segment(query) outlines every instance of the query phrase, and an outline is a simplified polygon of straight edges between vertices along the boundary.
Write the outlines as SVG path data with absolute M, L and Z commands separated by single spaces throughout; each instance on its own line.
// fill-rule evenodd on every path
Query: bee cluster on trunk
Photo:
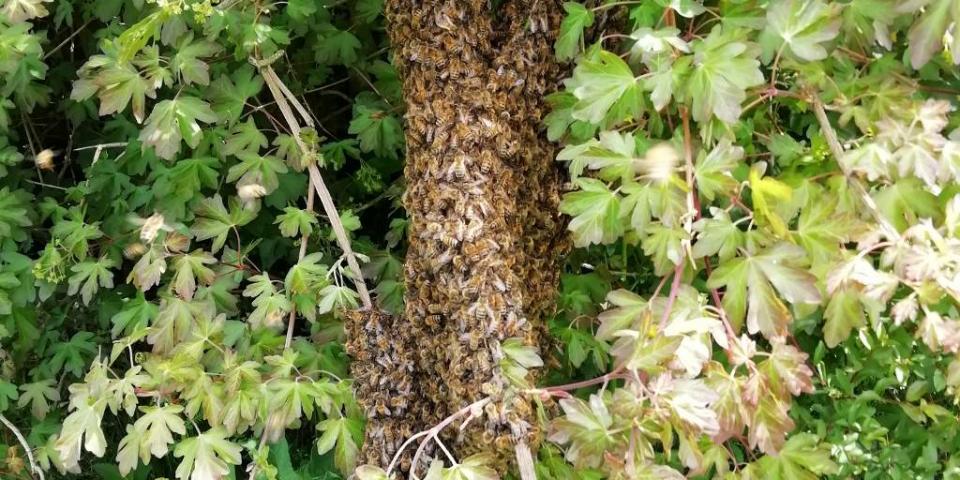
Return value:
M 555 59 L 552 48 L 562 17 L 562 2 L 554 0 L 515 0 L 493 8 L 487 0 L 394 0 L 385 4 L 395 63 L 402 77 L 406 111 L 406 190 L 404 202 L 410 221 L 408 250 L 404 268 L 406 290 L 404 315 L 391 318 L 376 312 L 355 312 L 348 323 L 358 397 L 369 417 L 363 455 L 367 462 L 386 466 L 401 441 L 479 399 L 492 396 L 484 415 L 446 440 L 462 455 L 494 449 L 505 460 L 518 438 L 535 445 L 540 439 L 528 397 L 513 395 L 499 367 L 502 358 L 501 341 L 518 337 L 527 345 L 540 346 L 544 331 L 542 316 L 552 307 L 559 276 L 561 254 L 569 247 L 563 219 L 558 210 L 564 176 L 554 161 L 555 151 L 543 132 L 541 120 L 548 110 L 543 97 L 556 89 L 565 69 Z M 401 468 L 409 468 L 410 454 Z

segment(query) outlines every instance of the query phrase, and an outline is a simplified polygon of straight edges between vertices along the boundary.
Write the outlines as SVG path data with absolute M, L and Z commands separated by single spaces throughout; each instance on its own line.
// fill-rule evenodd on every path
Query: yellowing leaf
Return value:
M 29 404 L 31 408 L 31 414 L 38 419 L 44 419 L 50 410 L 50 406 L 49 402 L 55 402 L 60 400 L 60 394 L 53 380 L 48 379 L 20 385 L 21 394 L 19 395 L 18 407 L 22 408 Z
M 197 436 L 188 438 L 178 443 L 174 451 L 175 456 L 183 459 L 176 470 L 176 477 L 181 480 L 221 480 L 227 477 L 231 471 L 227 464 L 240 465 L 242 447 L 226 439 L 226 433 L 222 427 L 215 427 Z
M 44 4 L 52 2 L 54 0 L 5 0 L 3 7 L 0 9 L 0 13 L 4 16 L 12 23 L 18 23 L 30 20 L 35 18 L 48 16 L 49 12 Z
M 762 168 L 756 164 L 749 172 L 749 180 L 752 193 L 754 215 L 758 224 L 769 226 L 774 233 L 781 237 L 789 236 L 789 230 L 785 222 L 773 208 L 779 202 L 788 202 L 792 196 L 792 189 L 787 185 L 773 178 L 762 176 Z
M 184 422 L 180 415 L 183 410 L 182 406 L 170 404 L 162 407 L 140 407 L 143 414 L 135 423 L 135 429 L 143 435 L 143 443 L 147 450 L 157 458 L 161 458 L 167 454 L 168 446 L 173 443 L 172 433 L 183 435 L 186 431 Z

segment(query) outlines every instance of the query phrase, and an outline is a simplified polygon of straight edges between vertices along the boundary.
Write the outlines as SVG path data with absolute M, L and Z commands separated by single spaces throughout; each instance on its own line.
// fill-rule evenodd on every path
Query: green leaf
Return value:
M 776 48 L 789 47 L 790 51 L 801 60 L 816 61 L 825 59 L 828 54 L 822 44 L 835 38 L 839 32 L 841 24 L 839 13 L 842 6 L 836 3 L 825 3 L 820 0 L 783 0 L 772 4 L 767 11 L 767 30 L 778 37 L 782 44 Z
M 359 449 L 354 439 L 353 431 L 357 430 L 356 421 L 345 417 L 323 420 L 317 426 L 317 430 L 323 432 L 317 443 L 318 453 L 323 454 L 336 447 L 334 458 L 337 467 L 345 476 L 353 471 L 356 466 Z
M 153 98 L 155 89 L 134 65 L 128 61 L 120 61 L 116 59 L 117 52 L 113 48 L 105 55 L 94 55 L 79 71 L 80 79 L 75 82 L 70 97 L 74 101 L 82 101 L 97 93 L 100 100 L 99 115 L 105 115 L 121 112 L 132 102 L 132 109 L 134 116 L 138 123 L 143 121 L 145 112 L 145 100 L 147 96 Z M 91 78 L 87 78 L 85 73 L 96 70 L 95 75 Z
M 642 159 L 636 157 L 636 140 L 632 134 L 607 131 L 601 131 L 598 141 L 594 140 L 580 145 L 568 146 L 557 155 L 557 161 L 571 160 L 570 168 L 571 176 L 575 178 L 581 175 L 585 167 L 594 170 L 599 170 L 598 175 L 602 180 L 611 181 L 622 179 L 631 179 L 642 166 Z
M 363 22 L 370 23 L 377 19 L 382 13 L 384 0 L 358 0 L 355 4 L 355 10 L 358 19 Z
M 763 479 L 774 480 L 816 480 L 825 475 L 835 474 L 839 472 L 839 466 L 832 460 L 829 445 L 821 444 L 816 435 L 808 433 L 798 433 L 790 437 L 777 455 L 764 455 L 757 463 Z
M 671 228 L 656 224 L 647 229 L 647 236 L 641 240 L 644 253 L 651 258 L 654 266 L 654 271 L 659 277 L 669 274 L 675 267 L 683 262 L 684 256 L 683 244 L 688 238 L 687 233 L 679 227 Z
M 552 422 L 550 430 L 549 440 L 559 444 L 571 444 L 565 458 L 578 468 L 600 466 L 604 455 L 616 442 L 616 437 L 611 431 L 613 424 L 613 419 L 607 407 L 599 395 L 594 394 L 589 397 L 589 403 L 576 398 L 563 398 L 559 403 L 565 414 Z
M 779 203 L 788 202 L 792 197 L 792 190 L 789 186 L 774 178 L 762 175 L 763 168 L 762 164 L 754 164 L 749 173 L 749 181 L 752 192 L 753 207 L 755 219 L 758 224 L 768 226 L 778 237 L 786 237 L 790 234 L 786 223 L 773 207 Z
M 176 54 L 170 59 L 170 66 L 173 74 L 179 76 L 185 84 L 191 84 L 208 85 L 210 80 L 208 64 L 199 58 L 210 57 L 220 52 L 221 48 L 218 44 L 203 40 L 194 42 L 192 34 L 183 38 L 176 49 Z
M 15 24 L 33 19 L 47 16 L 49 12 L 44 4 L 53 0 L 7 0 L 0 10 L 0 14 L 4 15 L 10 22 Z
M 824 313 L 825 323 L 823 329 L 824 340 L 827 346 L 831 348 L 835 347 L 848 337 L 853 329 L 864 326 L 866 321 L 859 294 L 851 288 L 846 287 L 833 292 L 829 299 Z
M 287 4 L 285 12 L 294 20 L 302 21 L 306 20 L 311 16 L 317 12 L 317 2 L 314 0 L 290 0 Z
M 240 123 L 235 125 L 225 143 L 221 151 L 223 155 L 236 155 L 242 153 L 257 155 L 261 149 L 267 147 L 269 143 L 266 136 L 260 131 L 251 116 L 246 122 Z
M 133 283 L 140 291 L 145 292 L 154 286 L 159 284 L 161 277 L 165 272 L 167 267 L 166 258 L 159 248 L 151 248 L 140 258 L 131 270 L 126 281 Z
M 143 442 L 143 434 L 134 429 L 133 425 L 128 424 L 126 427 L 126 434 L 120 441 L 118 445 L 118 452 L 116 458 L 118 471 L 122 475 L 127 475 L 136 468 L 141 457 L 141 452 L 145 452 L 144 464 L 146 464 L 150 458 L 149 450 L 141 450 L 140 446 Z
M 94 340 L 95 336 L 93 332 L 81 331 L 74 334 L 68 342 L 63 342 L 55 344 L 50 350 L 53 354 L 49 361 L 50 368 L 55 373 L 60 372 L 62 370 L 70 373 L 79 378 L 83 376 L 83 372 L 87 362 L 84 356 L 91 356 L 98 350 Z
M 202 130 L 198 122 L 213 123 L 217 121 L 217 116 L 210 108 L 209 104 L 192 96 L 181 95 L 172 100 L 165 100 L 157 104 L 148 118 L 145 127 L 138 138 L 146 144 L 153 147 L 159 157 L 170 160 L 175 158 L 181 147 L 181 140 L 185 140 L 190 148 L 195 148 L 199 143 L 202 137 Z
M 284 282 L 287 290 L 293 294 L 299 294 L 319 291 L 326 283 L 327 267 L 319 262 L 322 258 L 322 253 L 319 252 L 307 255 L 289 270 Z
M 245 225 L 256 218 L 257 210 L 248 209 L 242 206 L 236 198 L 230 198 L 230 210 L 224 207 L 222 199 L 218 193 L 211 198 L 202 200 L 196 211 L 197 219 L 190 230 L 198 241 L 213 239 L 212 252 L 217 252 L 222 248 L 232 228 Z
M 608 113 L 618 102 L 636 98 L 640 91 L 638 82 L 630 68 L 620 57 L 613 53 L 601 50 L 596 58 L 583 58 L 574 70 L 573 77 L 565 82 L 567 89 L 572 90 L 578 101 L 572 112 L 572 117 L 577 120 L 581 120 L 596 124 L 601 124 Z
M 268 195 L 279 187 L 279 174 L 287 173 L 287 166 L 278 158 L 270 155 L 264 156 L 255 153 L 243 152 L 237 154 L 237 158 L 241 160 L 240 164 L 235 165 L 228 170 L 226 181 L 231 182 L 237 182 L 238 186 L 249 185 L 259 185 L 265 190 L 264 195 Z
M 56 386 L 56 382 L 52 378 L 31 383 L 23 384 L 19 387 L 22 392 L 19 397 L 18 407 L 22 408 L 29 404 L 31 413 L 37 419 L 43 420 L 50 411 L 50 402 L 56 402 L 60 400 L 60 394 Z
M 402 146 L 402 128 L 398 119 L 384 109 L 377 103 L 370 103 L 364 104 L 358 101 L 354 106 L 353 118 L 350 123 L 348 133 L 356 135 L 359 141 L 360 149 L 364 152 L 373 152 L 381 157 L 396 158 L 398 149 Z
M 764 83 L 765 79 L 759 68 L 760 63 L 756 58 L 759 52 L 750 44 L 743 42 L 734 34 L 728 33 L 718 26 L 713 29 L 705 40 L 694 42 L 693 46 L 694 58 L 692 72 L 685 86 L 685 94 L 692 102 L 692 117 L 699 122 L 707 122 L 713 116 L 729 124 L 735 123 L 740 116 L 742 103 L 746 98 L 746 89 Z
M 112 261 L 106 257 L 96 261 L 86 261 L 76 264 L 71 267 L 72 274 L 68 281 L 69 286 L 67 294 L 74 295 L 79 292 L 84 305 L 88 305 L 100 287 L 107 288 L 113 288 L 113 273 L 108 270 L 114 266 Z
M 698 156 L 694 172 L 698 191 L 707 199 L 712 201 L 719 195 L 731 195 L 735 192 L 738 182 L 732 177 L 732 172 L 744 158 L 744 149 L 739 146 L 733 145 L 729 139 L 723 138 L 706 156 L 702 152 Z
M 814 267 L 825 265 L 839 259 L 843 249 L 843 245 L 852 240 L 856 233 L 861 230 L 862 223 L 851 214 L 839 211 L 836 198 L 828 193 L 817 193 L 809 198 L 806 205 L 801 209 L 797 222 L 797 227 L 794 237 L 798 243 L 806 249 Z
M 354 309 L 358 307 L 358 300 L 359 296 L 355 291 L 348 287 L 335 285 L 328 285 L 319 292 L 320 300 L 318 304 L 318 313 L 322 314 L 334 311 L 334 309 Z
M 744 246 L 746 235 L 730 218 L 728 212 L 715 207 L 711 207 L 709 216 L 701 219 L 694 223 L 694 230 L 698 232 L 697 241 L 693 244 L 692 253 L 695 259 L 717 254 L 722 262 L 732 258 L 737 254 L 738 249 Z
M 358 58 L 357 52 L 361 47 L 361 43 L 351 32 L 344 30 L 339 30 L 327 23 L 326 28 L 322 29 L 318 40 L 315 44 L 314 53 L 315 58 L 318 63 L 330 65 L 342 64 L 343 65 L 350 65 L 356 62 Z
M 512 360 L 524 368 L 538 368 L 544 365 L 543 361 L 540 357 L 537 348 L 533 346 L 524 345 L 522 339 L 516 338 L 509 338 L 502 342 L 501 345 L 504 355 Z
M 313 233 L 313 228 L 319 224 L 315 213 L 311 210 L 300 209 L 295 207 L 286 207 L 283 214 L 278 215 L 274 223 L 279 225 L 280 233 L 286 237 L 308 236 Z
M 183 459 L 175 471 L 178 479 L 206 480 L 220 479 L 231 474 L 232 468 L 227 465 L 240 465 L 242 448 L 238 445 L 228 440 L 226 432 L 220 427 L 215 427 L 197 436 L 185 439 L 178 443 L 174 451 L 175 456 Z
M 263 82 L 250 65 L 244 65 L 229 75 L 218 75 L 210 86 L 209 91 L 213 111 L 220 120 L 230 125 L 234 124 L 239 120 L 248 99 L 257 95 L 262 88 Z
M 777 293 L 790 303 L 819 304 L 822 296 L 816 286 L 816 277 L 800 267 L 804 265 L 805 253 L 802 248 L 782 241 L 759 254 L 735 258 L 717 267 L 707 281 L 708 288 L 726 287 L 723 298 L 723 305 L 731 321 L 739 325 L 745 314 L 749 333 L 761 332 L 768 338 L 786 335 L 792 316 Z
M 64 465 L 78 468 L 78 463 L 82 448 L 92 453 L 98 457 L 102 457 L 106 448 L 106 441 L 104 433 L 101 427 L 102 418 L 106 407 L 106 403 L 81 395 L 79 400 L 72 403 L 75 410 L 64 419 L 61 431 L 55 444 L 55 448 L 61 458 Z
M 22 234 L 22 228 L 32 225 L 27 213 L 26 205 L 22 200 L 21 195 L 22 191 L 11 191 L 8 187 L 4 186 L 0 191 L 0 239 L 9 238 L 16 240 L 20 239 Z
M 338 141 L 325 143 L 321 148 L 321 152 L 326 166 L 335 169 L 339 169 L 345 164 L 348 157 L 356 159 L 361 159 L 360 149 L 357 147 L 358 143 L 356 139 L 349 138 Z
M 378 467 L 367 465 L 363 465 L 358 467 L 354 473 L 358 480 L 389 480 L 386 471 Z
M 279 293 L 268 276 L 264 274 L 250 277 L 250 283 L 243 292 L 243 297 L 255 297 L 252 303 L 255 309 L 250 315 L 248 320 L 252 326 L 256 328 L 261 326 L 274 327 L 280 326 L 285 316 L 292 308 L 292 304 L 283 293 Z
M 576 2 L 567 2 L 562 5 L 566 13 L 560 27 L 560 32 L 555 42 L 554 47 L 558 60 L 568 60 L 574 58 L 578 52 L 583 38 L 584 29 L 593 25 L 594 21 L 594 15 L 593 11 Z
M 179 405 L 169 404 L 164 406 L 151 406 L 139 407 L 143 415 L 136 420 L 134 428 L 138 435 L 140 442 L 140 455 L 144 464 L 148 463 L 150 454 L 157 458 L 162 458 L 167 455 L 169 446 L 174 443 L 173 433 L 184 435 L 186 431 L 185 424 L 180 414 L 183 412 L 183 407 Z
M 114 338 L 130 334 L 147 326 L 157 316 L 158 310 L 157 306 L 153 303 L 148 301 L 141 295 L 137 295 L 135 299 L 129 300 L 122 310 L 114 315 L 111 319 L 113 326 L 111 333 Z
M 573 233 L 575 246 L 586 246 L 592 244 L 608 244 L 614 242 L 622 233 L 623 229 L 620 220 L 620 199 L 617 194 L 609 190 L 605 184 L 599 180 L 587 178 L 579 178 L 574 182 L 580 187 L 580 191 L 569 193 L 564 196 L 560 206 L 561 212 L 573 216 L 568 228 Z
M 12 402 L 16 401 L 19 397 L 17 386 L 5 380 L 0 379 L 0 412 L 4 412 L 9 408 Z
M 706 11 L 705 8 L 700 0 L 671 0 L 667 1 L 663 0 L 657 0 L 658 3 L 665 4 L 682 16 L 686 18 L 692 18 Z

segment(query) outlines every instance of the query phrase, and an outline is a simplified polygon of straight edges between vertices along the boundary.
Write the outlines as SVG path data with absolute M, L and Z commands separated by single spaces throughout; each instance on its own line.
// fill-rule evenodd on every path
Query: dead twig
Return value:
M 31 449 L 25 438 L 18 428 L 3 415 L 0 413 L 0 421 L 12 432 L 24 449 L 24 450 L 29 462 L 32 474 L 34 476 L 40 480 L 45 480 L 43 471 L 36 463 Z

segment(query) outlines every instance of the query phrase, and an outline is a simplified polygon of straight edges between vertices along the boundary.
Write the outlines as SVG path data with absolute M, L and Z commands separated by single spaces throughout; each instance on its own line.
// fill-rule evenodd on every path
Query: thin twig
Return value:
M 468 413 L 470 413 L 477 409 L 480 409 L 493 400 L 489 397 L 477 401 L 465 407 L 451 415 L 430 429 L 426 431 L 426 438 L 422 441 L 414 455 L 411 467 L 411 474 L 414 474 L 420 457 L 431 439 L 436 437 L 444 428 L 452 423 L 457 419 Z M 387 473 L 388 479 L 390 476 L 390 472 L 405 447 L 410 442 L 406 442 L 396 453 L 388 469 Z
M 602 376 L 587 380 L 549 387 L 542 389 L 532 389 L 527 391 L 527 393 L 544 394 L 556 396 L 562 392 L 566 392 L 595 385 L 607 383 L 611 380 L 620 379 L 624 378 L 622 372 L 626 368 L 622 365 L 617 367 L 612 371 Z
M 680 287 L 680 282 L 683 272 L 683 261 L 675 267 L 673 280 L 665 308 L 659 324 L 659 330 L 662 330 L 666 325 L 675 302 L 678 296 Z
M 288 318 L 288 323 L 285 342 L 284 346 L 284 350 L 289 349 L 292 343 L 294 329 L 296 317 L 296 306 L 294 305 L 291 309 Z M 304 232 L 301 239 L 301 243 L 298 255 L 298 264 L 305 257 L 309 238 L 309 234 Z M 314 206 L 314 190 L 308 185 L 307 192 L 306 210 L 312 213 Z
M 111 143 L 105 143 L 99 144 L 80 147 L 74 149 L 74 151 L 79 151 L 95 149 L 112 148 L 127 147 L 129 143 L 125 142 L 115 142 Z
M 411 474 L 414 474 L 419 457 L 429 440 L 458 418 L 477 409 L 483 408 L 486 404 L 490 402 L 491 398 L 487 397 L 471 404 L 454 413 L 430 429 L 422 431 L 412 436 L 405 441 L 395 453 L 387 469 L 387 477 L 390 478 L 392 471 L 396 466 L 404 450 L 417 439 L 423 437 L 427 437 L 421 443 L 414 457 L 414 461 L 411 466 Z
M 92 18 L 79 27 L 69 36 L 54 48 L 45 54 L 42 60 L 46 60 L 50 56 L 56 52 L 69 42 L 73 38 L 84 30 L 92 21 Z
M 24 437 L 18 428 L 3 415 L 0 413 L 0 421 L 12 432 L 24 449 L 28 459 L 31 469 L 35 476 L 41 480 L 45 480 L 43 471 L 36 463 L 33 455 L 32 450 Z

